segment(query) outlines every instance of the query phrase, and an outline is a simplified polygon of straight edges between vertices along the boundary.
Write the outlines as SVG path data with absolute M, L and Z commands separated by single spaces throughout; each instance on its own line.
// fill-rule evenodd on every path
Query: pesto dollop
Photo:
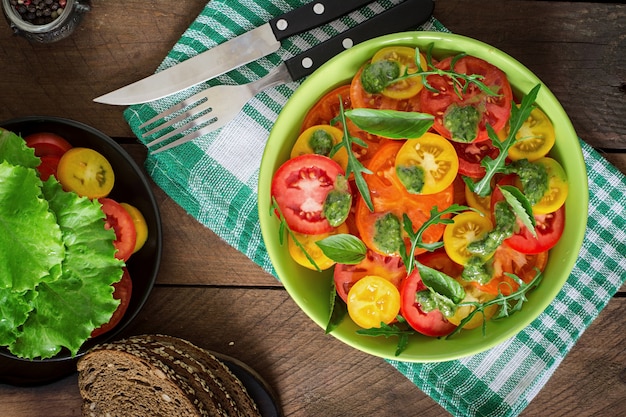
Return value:
M 374 244 L 383 252 L 389 254 L 399 253 L 404 244 L 401 233 L 401 222 L 393 213 L 387 213 L 379 218 L 375 221 L 375 226 Z
M 525 159 L 521 159 L 510 164 L 510 171 L 516 173 L 520 179 L 525 195 L 531 205 L 537 204 L 543 197 L 549 188 L 549 184 L 548 173 L 546 167 L 540 164 L 534 164 Z
M 343 176 L 338 176 L 335 184 L 335 188 L 328 193 L 323 204 L 323 214 L 332 227 L 336 227 L 342 224 L 347 218 L 349 214 L 352 202 L 352 195 L 349 189 L 347 179 Z
M 381 60 L 376 62 L 368 64 L 365 66 L 361 74 L 361 82 L 365 91 L 372 94 L 379 93 L 390 83 L 400 76 L 400 66 L 397 62 L 389 60 Z
M 468 143 L 473 141 L 478 136 L 478 125 L 481 118 L 480 112 L 473 105 L 460 106 L 456 104 L 452 104 L 448 108 L 443 116 L 443 125 L 451 134 L 451 139 L 458 142 Z
M 415 165 L 403 165 L 396 167 L 396 173 L 399 179 L 405 187 L 409 193 L 418 194 L 422 192 L 424 186 L 425 180 L 425 172 L 423 168 L 419 166 Z
M 513 235 L 516 223 L 516 216 L 514 211 L 510 205 L 505 201 L 499 201 L 494 207 L 495 227 L 481 239 L 468 243 L 466 248 L 473 255 L 464 266 L 462 274 L 462 278 L 468 281 L 476 281 L 482 284 L 488 283 L 492 278 L 492 272 L 488 261 L 497 248 L 502 244 L 504 240 Z
M 316 129 L 312 134 L 309 139 L 308 144 L 314 153 L 320 155 L 329 156 L 334 144 L 333 138 L 331 134 L 326 131 L 322 129 Z

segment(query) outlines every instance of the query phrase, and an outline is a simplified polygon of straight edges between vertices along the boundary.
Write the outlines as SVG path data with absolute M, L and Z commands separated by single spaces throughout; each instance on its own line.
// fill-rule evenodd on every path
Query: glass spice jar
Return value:
M 15 33 L 31 41 L 41 43 L 48 43 L 60 40 L 70 35 L 82 20 L 84 14 L 91 9 L 89 0 L 1 0 L 4 14 L 12 29 Z

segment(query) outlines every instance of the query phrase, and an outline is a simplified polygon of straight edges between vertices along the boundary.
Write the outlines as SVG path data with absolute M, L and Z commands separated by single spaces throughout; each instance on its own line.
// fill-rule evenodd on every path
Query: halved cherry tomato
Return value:
M 515 250 L 505 245 L 501 245 L 495 252 L 490 264 L 493 270 L 493 278 L 486 284 L 482 285 L 474 281 L 470 282 L 481 291 L 496 295 L 500 292 L 504 295 L 508 295 L 517 290 L 519 286 L 515 281 L 506 275 L 506 273 L 514 274 L 527 283 L 531 281 L 537 274 L 535 267 L 542 271 L 545 267 L 548 260 L 548 252 L 541 252 L 537 254 L 525 254 Z
M 40 157 L 41 162 L 37 167 L 40 177 L 41 181 L 45 181 L 51 176 L 56 176 L 60 159 L 60 157 L 55 155 L 46 155 Z
M 349 291 L 347 301 L 347 306 L 349 315 L 354 322 L 359 326 L 366 329 L 381 327 L 381 322 L 387 324 L 395 320 L 400 310 L 400 294 L 397 288 L 390 282 L 384 278 L 372 275 L 368 275 L 356 282 Z
M 384 256 L 370 250 L 368 250 L 365 259 L 359 263 L 354 265 L 342 264 L 336 264 L 334 271 L 334 280 L 337 293 L 346 303 L 348 294 L 355 282 L 368 275 L 374 275 L 382 277 L 389 281 L 399 289 L 402 281 L 406 276 L 406 269 L 400 257 L 392 256 Z
M 475 179 L 484 177 L 486 173 L 485 168 L 481 165 L 481 161 L 487 156 L 494 160 L 499 154 L 499 149 L 493 145 L 489 139 L 481 142 L 474 142 L 466 144 L 452 141 L 452 143 L 457 153 L 459 160 L 459 174 Z
M 371 59 L 372 63 L 385 60 L 397 62 L 400 67 L 400 74 L 411 74 L 418 71 L 415 56 L 416 52 L 415 48 L 400 46 L 392 46 L 380 49 Z M 416 76 L 405 80 L 401 80 L 390 85 L 381 91 L 381 94 L 394 99 L 407 99 L 417 95 L 423 89 L 422 77 Z M 421 68 L 426 68 L 426 58 L 421 54 L 419 55 Z
M 116 201 L 109 198 L 101 198 L 98 200 L 102 205 L 101 209 L 106 216 L 105 221 L 105 229 L 113 229 L 116 235 L 116 239 L 113 243 L 117 251 L 115 257 L 122 260 L 127 261 L 132 254 L 136 244 L 137 234 L 133 220 L 130 214 Z
M 534 161 L 535 164 L 539 164 L 546 168 L 548 176 L 548 190 L 539 202 L 532 207 L 534 214 L 548 214 L 556 211 L 564 204 L 568 194 L 569 187 L 566 175 L 564 169 L 555 159 L 544 157 Z
M 410 326 L 415 330 L 425 335 L 436 337 L 444 336 L 452 332 L 457 326 L 447 320 L 440 310 L 434 310 L 427 313 L 421 310 L 420 304 L 416 301 L 416 294 L 420 291 L 428 289 L 423 283 L 421 277 L 417 268 L 404 280 L 400 291 L 401 301 L 401 314 Z
M 303 247 L 305 252 L 314 260 L 315 266 L 311 263 L 301 248 L 295 242 L 291 234 L 288 235 L 288 247 L 291 257 L 299 264 L 305 267 L 313 270 L 317 270 L 315 264 L 320 270 L 325 270 L 335 265 L 335 261 L 327 257 L 316 243 L 321 240 L 335 234 L 344 234 L 349 233 L 348 226 L 344 223 L 329 233 L 309 235 L 294 232 L 295 237 L 299 244 Z
M 113 169 L 108 160 L 101 154 L 93 149 L 78 147 L 74 147 L 63 154 L 59 163 L 57 173 L 57 178 L 66 191 L 74 191 L 79 195 L 94 199 L 107 196 L 111 191 L 113 187 L 115 179 Z
M 343 131 L 333 126 L 321 124 L 323 125 L 315 125 L 307 129 L 300 134 L 293 147 L 291 153 L 290 158 L 306 154 L 315 154 L 329 156 L 334 146 L 341 142 L 343 138 Z M 347 168 L 348 158 L 348 154 L 344 146 L 338 152 L 333 155 L 332 159 L 338 163 L 344 170 Z
M 60 157 L 73 146 L 65 139 L 57 134 L 48 132 L 39 132 L 28 135 L 24 139 L 27 145 L 35 150 L 35 155 L 39 157 L 48 156 L 55 156 Z
M 339 164 L 326 156 L 310 154 L 305 154 L 287 161 L 281 165 L 274 175 L 271 187 L 271 194 L 275 199 L 288 226 L 295 232 L 306 234 L 313 234 L 328 233 L 332 231 L 333 227 L 323 213 L 324 203 L 328 194 L 338 188 L 338 177 L 343 177 L 345 173 Z M 345 186 L 350 190 L 346 180 Z
M 148 234 L 148 227 L 145 219 L 143 215 L 140 210 L 133 206 L 127 203 L 120 203 L 121 206 L 130 214 L 134 224 L 136 232 L 136 243 L 132 253 L 135 253 L 141 249 L 144 245 L 147 240 Z
M 103 334 L 111 330 L 117 326 L 123 317 L 129 305 L 132 294 L 132 280 L 128 271 L 124 266 L 121 280 L 113 284 L 114 289 L 113 298 L 120 301 L 120 303 L 108 322 L 93 330 L 90 337 L 93 338 Z
M 452 218 L 453 223 L 447 224 L 443 234 L 443 239 L 445 251 L 452 260 L 458 264 L 465 265 L 469 259 L 473 256 L 466 248 L 469 243 L 480 239 L 494 228 L 489 218 L 473 211 L 467 211 L 457 215 Z
M 459 162 L 454 148 L 448 140 L 439 135 L 427 132 L 419 138 L 407 140 L 398 152 L 395 161 L 396 173 L 408 192 L 412 194 L 432 194 L 440 192 L 450 186 L 454 181 L 457 175 Z
M 491 216 L 491 206 L 490 202 L 492 197 L 489 195 L 482 197 L 473 192 L 465 183 L 464 185 L 464 189 L 467 205 L 474 209 L 478 210 L 482 213 L 487 216 Z
M 546 114 L 537 107 L 531 111 L 530 115 L 518 131 L 516 135 L 516 143 L 508 150 L 508 157 L 514 161 L 522 159 L 533 161 L 545 156 L 552 148 L 555 142 L 555 131 L 552 123 Z M 497 133 L 501 140 L 505 140 L 509 133 L 509 125 Z
M 361 79 L 361 75 L 364 67 L 361 67 L 352 80 L 350 91 L 351 103 L 354 108 L 364 108 L 387 109 L 403 111 L 419 111 L 420 107 L 420 102 L 419 98 L 421 94 L 405 99 L 397 99 L 386 96 L 380 93 L 368 93 L 363 87 Z
M 481 82 L 497 95 L 488 95 L 472 82 L 466 89 L 461 88 L 455 90 L 450 84 L 450 76 L 432 75 L 427 76 L 428 83 L 438 91 L 422 90 L 420 103 L 422 112 L 431 114 L 435 117 L 433 126 L 436 131 L 446 138 L 465 143 L 484 141 L 489 139 L 486 127 L 488 124 L 497 132 L 505 127 L 510 115 L 512 96 L 511 87 L 505 73 L 495 66 L 479 58 L 467 55 L 454 62 L 453 70 L 457 73 L 482 76 Z M 464 117 L 457 118 L 452 112 L 464 114 L 465 110 L 472 110 L 477 116 L 475 123 L 467 124 L 463 122 Z M 453 57 L 448 57 L 439 62 L 436 67 L 443 70 L 449 70 L 453 62 Z M 474 109 L 465 109 L 471 105 Z
M 537 254 L 548 250 L 555 246 L 563 233 L 565 226 L 565 207 L 563 204 L 558 210 L 552 213 L 544 214 L 534 214 L 536 237 L 532 235 L 531 231 L 518 220 L 515 233 L 510 237 L 504 240 L 504 244 L 516 250 L 525 254 Z M 491 198 L 492 213 L 496 203 L 505 199 L 498 186 L 493 191 Z M 514 183 L 514 176 L 508 175 L 498 183 L 508 185 Z
M 367 247 L 383 255 L 398 255 L 400 250 L 405 250 L 392 241 L 398 237 L 396 233 L 388 234 L 388 230 L 381 226 L 385 220 L 391 220 L 395 217 L 396 226 L 400 225 L 399 229 L 404 237 L 402 223 L 404 214 L 408 215 L 415 231 L 429 218 L 431 209 L 436 206 L 440 211 L 445 209 L 451 205 L 454 195 L 453 185 L 451 185 L 439 193 L 427 195 L 416 195 L 408 193 L 398 178 L 395 171 L 395 161 L 397 153 L 403 145 L 402 141 L 392 141 L 382 146 L 366 167 L 373 173 L 364 176 L 369 188 L 375 212 L 371 212 L 360 196 L 358 199 L 356 209 L 356 224 L 361 238 Z M 444 224 L 435 224 L 427 228 L 423 236 L 423 241 L 429 243 L 438 241 L 441 237 L 444 228 Z M 423 253 L 424 249 L 417 249 L 416 254 Z M 409 238 L 404 238 L 406 246 Z

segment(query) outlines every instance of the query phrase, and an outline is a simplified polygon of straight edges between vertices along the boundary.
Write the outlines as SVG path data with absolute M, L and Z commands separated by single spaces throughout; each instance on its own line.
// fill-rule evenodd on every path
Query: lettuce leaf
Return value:
M 113 284 L 121 279 L 124 263 L 116 258 L 113 243 L 115 232 L 104 228 L 104 215 L 97 200 L 93 201 L 71 192 L 65 192 L 53 176 L 42 184 L 28 156 L 35 156 L 25 148 L 24 141 L 18 136 L 0 132 L 0 180 L 0 345 L 7 346 L 14 355 L 30 359 L 54 357 L 64 346 L 74 356 L 94 329 L 107 322 L 119 304 L 113 297 Z

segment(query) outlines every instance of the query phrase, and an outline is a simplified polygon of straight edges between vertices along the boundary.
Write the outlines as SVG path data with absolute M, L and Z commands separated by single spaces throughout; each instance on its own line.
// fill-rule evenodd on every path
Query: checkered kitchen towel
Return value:
M 540 317 L 514 338 L 486 352 L 467 358 L 448 362 L 420 364 L 388 361 L 452 414 L 462 416 L 515 416 L 524 409 L 544 385 L 578 339 L 624 282 L 626 277 L 625 238 L 626 178 L 585 143 L 581 142 L 589 176 L 590 194 L 588 228 L 580 256 L 569 279 L 556 299 Z M 250 101 L 231 124 L 218 131 L 169 151 L 149 156 L 146 163 L 147 170 L 157 184 L 189 213 L 266 270 L 274 273 L 262 240 L 259 224 L 256 193 L 260 161 L 269 132 L 282 107 L 299 84 L 291 83 L 265 91 Z M 266 22 L 271 18 L 309 0 L 211 0 L 164 60 L 159 70 L 169 67 Z M 379 0 L 341 20 L 285 41 L 278 52 L 185 92 L 149 104 L 133 106 L 126 110 L 125 116 L 132 129 L 139 136 L 138 126 L 171 104 L 209 85 L 246 83 L 263 76 L 280 62 L 396 4 L 398 0 Z M 447 31 L 435 18 L 418 29 Z

